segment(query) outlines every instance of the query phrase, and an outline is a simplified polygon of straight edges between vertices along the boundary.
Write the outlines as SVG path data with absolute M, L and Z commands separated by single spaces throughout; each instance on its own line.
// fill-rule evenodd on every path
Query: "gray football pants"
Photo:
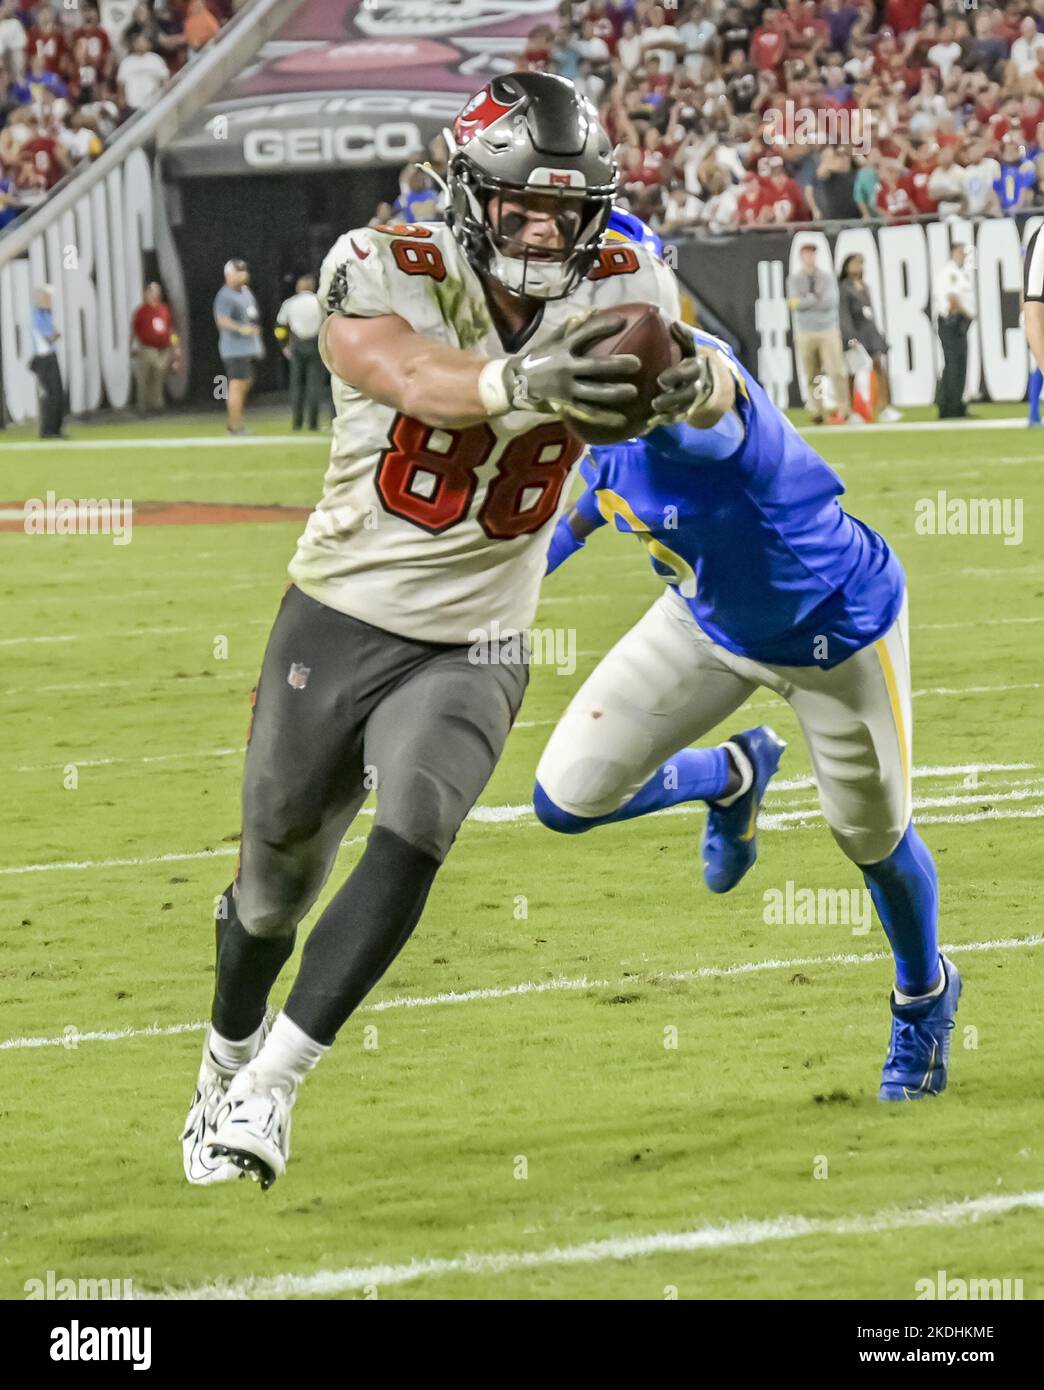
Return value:
M 440 863 L 445 858 L 460 826 L 489 779 L 520 706 L 528 680 L 528 664 L 509 660 L 512 650 L 499 642 L 475 648 L 428 643 L 398 636 L 341 613 L 290 587 L 285 595 L 267 646 L 257 692 L 244 772 L 242 841 L 236 900 L 238 917 L 250 935 L 265 937 L 288 935 L 311 908 L 328 876 L 345 833 L 371 790 L 377 797 L 376 822 Z

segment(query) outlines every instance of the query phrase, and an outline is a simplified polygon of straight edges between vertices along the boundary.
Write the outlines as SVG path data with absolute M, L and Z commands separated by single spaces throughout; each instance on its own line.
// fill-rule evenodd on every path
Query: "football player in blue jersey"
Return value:
M 882 536 L 841 508 L 842 483 L 719 339 L 675 326 L 688 355 L 661 375 L 652 428 L 641 438 L 593 449 L 583 466 L 588 489 L 560 520 L 549 551 L 549 571 L 582 546 L 587 534 L 606 523 L 640 538 L 667 591 L 605 657 L 577 693 L 551 736 L 538 767 L 533 804 L 542 823 L 562 833 L 577 833 L 695 800 L 709 805 L 703 844 L 704 879 L 712 892 L 728 892 L 755 862 L 757 812 L 784 747 L 764 725 L 737 734 L 717 748 L 690 748 L 763 686 L 780 694 L 795 711 L 811 756 L 824 817 L 843 852 L 861 869 L 895 957 L 891 1039 L 879 1093 L 881 1100 L 914 1100 L 943 1091 L 961 981 L 955 966 L 938 952 L 938 885 L 932 856 L 911 822 L 911 708 L 905 580 L 900 563 Z

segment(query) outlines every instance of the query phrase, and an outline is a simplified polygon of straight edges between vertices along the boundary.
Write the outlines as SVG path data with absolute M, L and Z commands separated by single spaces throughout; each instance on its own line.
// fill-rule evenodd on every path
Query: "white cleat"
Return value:
M 232 1180 L 240 1176 L 239 1170 L 230 1162 L 213 1160 L 208 1152 L 212 1140 L 214 1119 L 224 1100 L 235 1073 L 219 1066 L 212 1056 L 209 1049 L 210 1031 L 208 1027 L 205 1037 L 203 1055 L 194 1095 L 182 1135 L 184 1172 L 189 1182 L 196 1185 L 208 1185 Z
M 183 1164 L 186 1177 L 193 1185 L 207 1185 L 234 1180 L 242 1175 L 241 1169 L 226 1161 L 217 1161 L 208 1153 L 214 1134 L 214 1121 L 237 1071 L 219 1066 L 210 1051 L 211 1028 L 207 1027 L 204 1041 L 203 1055 L 194 1095 L 181 1137 L 183 1146 Z M 268 1035 L 270 1026 L 267 1017 L 262 1026 L 259 1047 Z
M 210 1147 L 211 1162 L 232 1166 L 237 1173 L 249 1174 L 265 1191 L 284 1173 L 289 1155 L 291 1112 L 296 1095 L 296 1087 L 265 1084 L 249 1064 L 238 1073 L 229 1087 L 215 1118 Z

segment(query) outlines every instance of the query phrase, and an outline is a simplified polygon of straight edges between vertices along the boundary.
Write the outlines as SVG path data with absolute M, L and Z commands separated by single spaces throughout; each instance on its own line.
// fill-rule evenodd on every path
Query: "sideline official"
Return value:
M 937 328 L 943 352 L 943 368 L 937 391 L 938 418 L 961 418 L 967 415 L 964 394 L 968 356 L 968 334 L 975 314 L 974 291 L 971 277 L 966 267 L 967 248 L 962 242 L 951 245 L 950 258 L 935 276 L 933 295 Z
M 315 278 L 304 274 L 296 281 L 296 293 L 284 301 L 277 314 L 275 335 L 284 345 L 284 352 L 289 362 L 292 430 L 300 430 L 306 418 L 308 430 L 318 430 L 320 406 L 324 399 L 329 403 L 329 375 L 319 353 L 318 336 L 324 315 L 315 287 Z

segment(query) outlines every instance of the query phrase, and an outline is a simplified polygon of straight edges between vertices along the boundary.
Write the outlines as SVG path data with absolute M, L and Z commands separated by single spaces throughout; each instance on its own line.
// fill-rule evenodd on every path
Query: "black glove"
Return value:
M 625 324 L 619 317 L 592 322 L 589 315 L 579 325 L 575 318 L 564 323 L 542 346 L 528 349 L 504 361 L 504 383 L 512 408 L 565 417 L 612 429 L 624 426 L 628 418 L 610 407 L 624 405 L 638 397 L 637 385 L 621 379 L 635 375 L 642 368 L 638 356 L 627 354 L 603 357 L 584 357 L 588 347 L 618 332 Z

